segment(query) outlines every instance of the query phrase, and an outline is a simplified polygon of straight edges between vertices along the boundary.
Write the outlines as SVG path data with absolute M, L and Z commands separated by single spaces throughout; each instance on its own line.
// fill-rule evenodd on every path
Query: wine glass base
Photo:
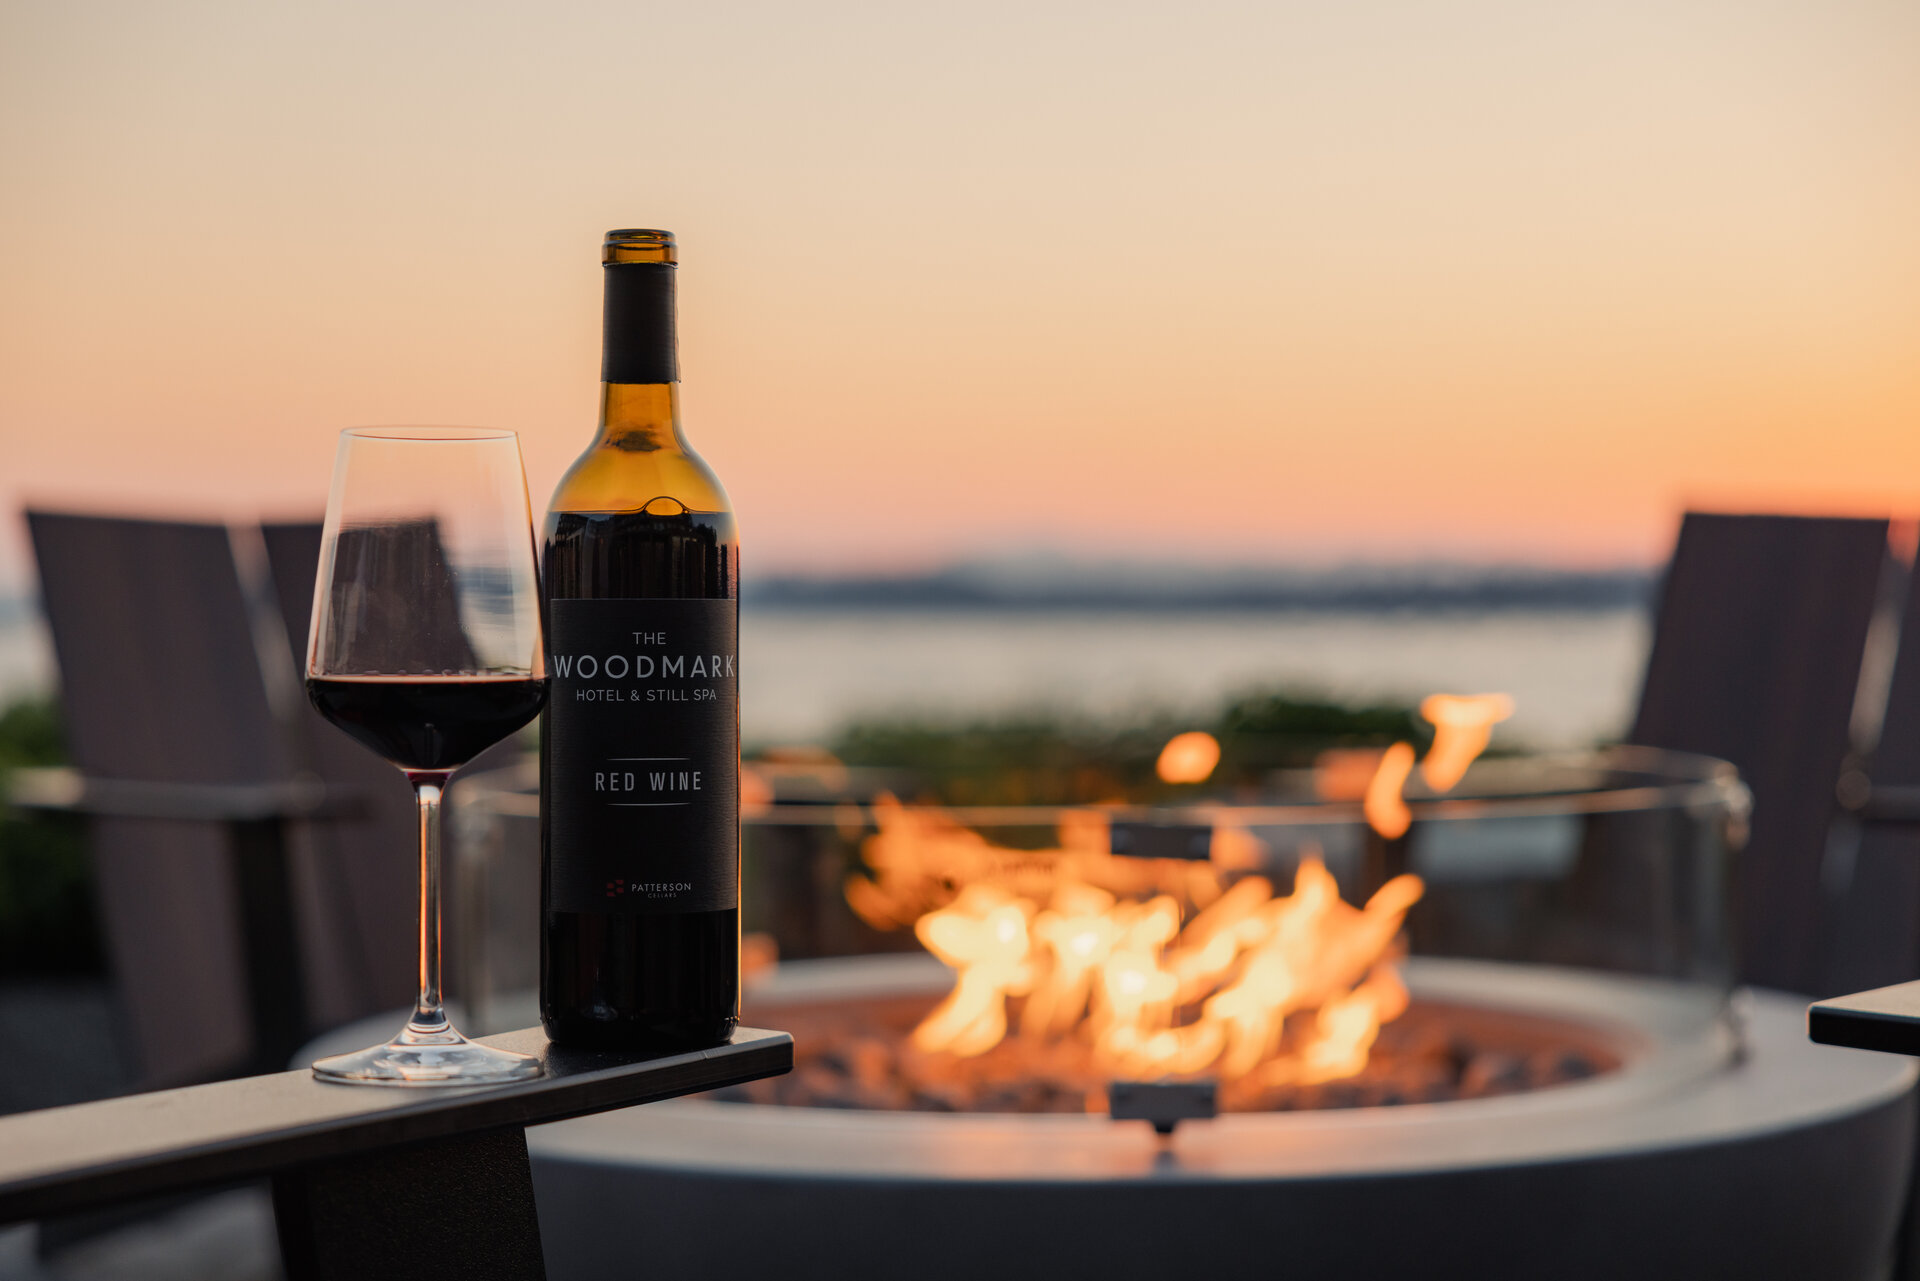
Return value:
M 459 1086 L 504 1083 L 538 1078 L 545 1072 L 540 1060 L 527 1055 L 494 1048 L 471 1041 L 446 1024 L 430 1031 L 410 1024 L 388 1043 L 356 1052 L 319 1059 L 312 1064 L 313 1074 L 320 1080 L 351 1084 L 407 1086 Z

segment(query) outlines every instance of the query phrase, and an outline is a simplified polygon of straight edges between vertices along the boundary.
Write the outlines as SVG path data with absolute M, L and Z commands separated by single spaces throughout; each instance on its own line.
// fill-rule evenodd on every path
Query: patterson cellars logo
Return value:
M 694 888 L 691 882 L 630 882 L 620 879 L 613 879 L 606 882 L 604 894 L 606 898 L 613 899 L 622 897 L 630 892 L 638 896 L 653 897 L 672 897 L 689 892 Z

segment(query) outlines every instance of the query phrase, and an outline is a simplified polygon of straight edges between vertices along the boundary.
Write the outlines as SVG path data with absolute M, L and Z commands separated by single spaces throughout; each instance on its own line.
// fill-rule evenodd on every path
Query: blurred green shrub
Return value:
M 912 799 L 959 805 L 1020 805 L 1092 802 L 1136 796 L 1157 786 L 1153 766 L 1166 737 L 1159 726 L 1117 730 L 1040 713 L 961 722 L 927 718 L 867 719 L 849 725 L 828 744 L 834 755 L 849 765 L 900 769 L 919 781 L 922 791 Z
M 94 912 L 83 822 L 72 816 L 14 810 L 0 802 L 0 978 L 34 975 L 98 974 L 104 969 Z M 57 701 L 48 696 L 15 702 L 0 712 L 0 777 L 17 767 L 59 765 L 67 761 Z
M 1309 769 L 1321 753 L 1331 749 L 1383 747 L 1398 741 L 1411 742 L 1423 754 L 1432 737 L 1432 727 L 1418 715 L 1414 706 L 1387 703 L 1352 705 L 1277 692 L 1252 692 L 1227 701 L 1213 725 L 1196 727 L 1209 729 L 1222 744 L 1222 759 L 1214 778 L 1244 787 L 1257 785 L 1259 779 L 1275 769 Z
M 1255 691 L 1229 699 L 1213 714 L 1179 719 L 1162 715 L 1119 728 L 1041 712 L 981 719 L 871 718 L 850 724 L 829 743 L 830 750 L 847 765 L 891 767 L 913 774 L 923 789 L 914 799 L 959 805 L 1077 804 L 1110 801 L 1152 802 L 1206 793 L 1244 796 L 1259 790 L 1275 769 L 1307 768 L 1326 749 L 1385 746 L 1404 739 L 1424 750 L 1432 731 L 1409 704 L 1355 705 L 1272 691 Z M 1173 734 L 1195 729 L 1210 731 L 1221 743 L 1222 759 L 1211 780 L 1200 786 L 1170 786 L 1159 781 L 1154 770 L 1161 749 Z

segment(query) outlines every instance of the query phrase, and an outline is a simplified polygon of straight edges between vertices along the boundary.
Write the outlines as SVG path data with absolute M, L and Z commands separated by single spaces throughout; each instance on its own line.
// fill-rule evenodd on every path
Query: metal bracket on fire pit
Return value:
M 1211 856 L 1213 829 L 1211 824 L 1141 822 L 1137 821 L 1114 821 L 1109 826 L 1110 853 L 1115 856 L 1148 859 L 1179 859 L 1193 861 L 1207 861 Z
M 1159 1135 L 1170 1136 L 1180 1120 L 1213 1119 L 1217 1114 L 1217 1096 L 1215 1083 L 1208 1081 L 1113 1081 L 1108 1086 L 1109 1113 L 1113 1120 L 1147 1120 Z

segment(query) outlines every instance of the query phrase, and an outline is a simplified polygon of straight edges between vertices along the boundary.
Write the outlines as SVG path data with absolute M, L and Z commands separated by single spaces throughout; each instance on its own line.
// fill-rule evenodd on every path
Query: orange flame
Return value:
M 1403 798 L 1403 788 L 1415 764 L 1415 752 L 1410 743 L 1396 743 L 1383 754 L 1363 798 L 1363 811 L 1370 826 L 1383 837 L 1392 840 L 1404 835 L 1411 824 L 1411 813 Z
M 1220 744 L 1212 735 L 1203 731 L 1191 731 L 1176 735 L 1166 743 L 1157 761 L 1156 772 L 1161 781 L 1172 784 L 1193 784 L 1205 782 L 1217 767 L 1221 756 Z
M 1436 694 L 1425 699 L 1420 706 L 1420 715 L 1435 726 L 1435 739 L 1422 765 L 1422 774 L 1428 785 L 1436 792 L 1448 792 L 1463 778 L 1470 765 L 1489 745 L 1493 725 L 1510 717 L 1515 709 L 1512 698 L 1504 693 L 1467 696 Z
M 1422 701 L 1420 714 L 1435 726 L 1435 739 L 1421 767 L 1423 779 L 1434 792 L 1447 792 L 1459 783 L 1471 765 L 1489 744 L 1493 725 L 1513 715 L 1514 700 L 1504 693 L 1468 696 L 1435 694 Z M 1363 796 L 1363 811 L 1370 826 L 1389 841 L 1405 834 L 1413 818 L 1402 796 L 1416 759 L 1412 745 L 1398 742 L 1381 755 Z M 1352 754 L 1338 755 L 1330 753 L 1322 766 L 1316 768 L 1316 787 L 1325 795 L 1344 785 L 1340 770 L 1352 770 Z
M 950 908 L 925 915 L 916 923 L 915 933 L 924 945 L 959 974 L 954 990 L 914 1031 L 913 1042 L 923 1050 L 947 1050 L 963 1057 L 982 1053 L 1000 1041 L 1007 1029 L 1005 997 L 1024 992 L 1031 980 L 1027 923 L 1031 905 L 987 884 L 965 888 Z
M 954 988 L 911 1034 L 917 1051 L 963 1057 L 982 1055 L 1009 1037 L 1040 1050 L 1075 1042 L 1106 1073 L 1136 1078 L 1209 1074 L 1262 1087 L 1327 1082 L 1361 1073 L 1381 1026 L 1402 1014 L 1409 999 L 1396 971 L 1400 926 L 1425 889 L 1417 876 L 1395 876 L 1359 908 L 1342 901 L 1334 878 L 1317 856 L 1302 859 L 1290 894 L 1278 897 L 1264 876 L 1231 874 L 1263 863 L 1266 848 L 1251 832 L 1217 824 L 1208 863 L 1112 856 L 1104 815 L 1094 811 L 1070 811 L 1061 822 L 1058 847 L 1028 851 L 998 846 L 937 810 L 910 808 L 884 796 L 873 807 L 878 830 L 863 846 L 868 872 L 846 881 L 846 900 L 863 919 L 882 929 L 912 924 L 920 942 L 955 971 Z M 1331 799 L 1360 789 L 1365 821 L 1389 840 L 1405 834 L 1413 816 L 1402 795 L 1417 760 L 1413 745 L 1401 741 L 1382 751 L 1348 751 L 1316 772 L 1316 787 Z M 1437 731 L 1422 774 L 1436 792 L 1454 787 L 1513 708 L 1510 697 L 1434 695 L 1420 709 Z M 1157 761 L 1159 777 L 1170 783 L 1203 783 L 1219 764 L 1220 744 L 1197 730 L 1171 738 Z
M 968 1057 L 985 1053 L 1012 1033 L 1034 1049 L 1073 1041 L 1087 1046 L 1101 1071 L 1130 1078 L 1197 1074 L 1309 1082 L 1360 1072 L 1380 1023 L 1398 1015 L 1406 1000 L 1392 968 L 1403 916 L 1422 893 L 1417 877 L 1395 877 L 1360 909 L 1342 902 L 1332 876 L 1316 856 L 1301 862 L 1292 893 L 1278 898 L 1264 876 L 1246 876 L 1226 885 L 1222 867 L 1115 858 L 1093 844 L 1092 832 L 1069 825 L 1057 850 L 1002 850 L 939 814 L 886 803 L 878 808 L 883 829 L 866 846 L 876 877 L 849 882 L 849 900 L 874 923 L 899 920 L 938 886 L 965 886 L 917 916 L 915 932 L 925 946 L 956 971 L 954 988 L 911 1034 L 918 1051 Z M 1244 854 L 1247 833 L 1216 843 Z M 1183 926 L 1182 899 L 1202 906 Z

